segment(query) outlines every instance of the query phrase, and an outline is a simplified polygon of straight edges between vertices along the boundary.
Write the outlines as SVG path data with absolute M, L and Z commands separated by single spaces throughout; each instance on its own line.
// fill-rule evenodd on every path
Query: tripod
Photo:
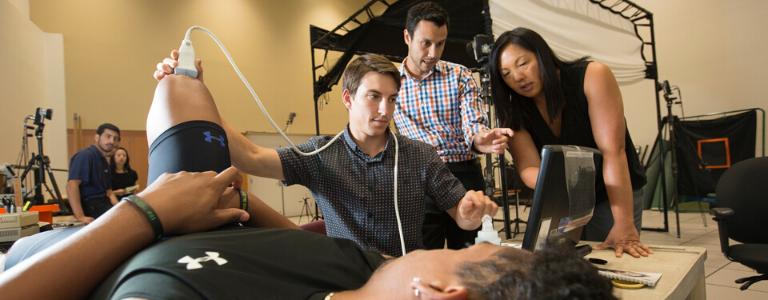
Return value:
M 515 222 L 515 234 L 519 233 L 519 223 L 523 221 L 518 218 L 514 220 L 510 220 L 508 192 L 506 178 L 506 169 L 500 166 L 506 166 L 504 154 L 499 154 L 496 158 L 500 167 L 500 176 L 502 192 L 501 194 L 503 211 L 504 230 L 506 235 L 506 239 L 511 239 L 512 237 L 510 226 L 512 222 Z M 483 65 L 479 70 L 481 81 L 481 97 L 486 106 L 487 115 L 491 117 L 492 98 L 490 90 L 490 79 L 488 59 L 487 55 L 481 57 L 476 55 L 477 60 Z M 493 169 L 493 158 L 491 154 L 486 154 L 486 167 L 485 171 L 486 189 L 485 194 L 490 197 L 493 197 L 495 192 L 495 183 Z M 495 121 L 497 128 L 500 124 L 498 117 L 491 119 Z M 476 44 L 481 44 L 482 38 L 478 39 L 479 35 L 476 38 Z M 516 209 L 518 207 L 516 201 Z
M 304 197 L 302 201 L 303 201 L 303 205 L 302 207 L 298 224 L 301 224 L 301 218 L 306 215 L 307 217 L 308 222 L 314 221 L 317 220 L 317 216 L 312 214 L 310 210 L 310 205 L 309 207 L 308 201 L 309 197 Z M 312 217 L 311 219 L 309 218 Z
M 518 181 L 516 175 L 517 172 L 513 165 L 512 173 L 513 187 L 515 194 L 515 209 L 516 215 L 515 219 L 509 220 L 510 224 L 514 223 L 513 237 L 516 237 L 516 235 L 521 233 L 519 226 L 520 223 L 527 224 L 527 222 L 519 218 L 519 207 L 520 205 L 519 200 L 519 196 L 521 189 L 518 188 Z M 506 176 L 501 176 L 504 177 Z
M 514 202 L 516 213 L 514 219 L 509 219 L 512 217 L 505 214 L 505 219 L 503 220 L 494 219 L 494 221 L 501 222 L 505 222 L 505 227 L 498 232 L 505 230 L 511 231 L 512 236 L 507 238 L 517 237 L 515 235 L 522 233 L 520 230 L 520 224 L 527 224 L 527 222 L 519 218 L 519 194 L 520 190 L 517 185 L 517 179 L 515 175 L 516 171 L 510 163 L 511 168 L 510 168 L 512 179 L 512 188 L 515 192 L 515 204 Z M 509 200 L 504 200 L 504 196 L 508 197 L 507 180 L 507 176 L 506 171 L 508 166 L 499 160 L 505 160 L 503 156 L 499 155 L 495 164 L 487 164 L 492 167 L 487 168 L 486 170 L 494 168 L 499 168 L 501 173 L 502 187 L 502 200 L 505 211 L 508 215 Z M 506 224 L 514 224 L 514 229 L 509 229 Z
M 44 125 L 41 120 L 39 123 L 36 121 L 37 128 L 35 130 L 35 136 L 38 142 L 38 154 L 36 155 L 32 152 L 32 157 L 29 161 L 23 173 L 21 174 L 20 179 L 23 182 L 28 173 L 34 168 L 38 171 L 34 173 L 34 179 L 35 187 L 27 193 L 29 194 L 33 189 L 35 193 L 32 201 L 34 205 L 39 205 L 44 204 L 43 188 L 44 186 L 48 193 L 56 202 L 59 206 L 60 211 L 65 214 L 71 214 L 70 210 L 64 205 L 61 194 L 52 172 L 50 165 L 50 159 L 43 154 L 43 135 Z M 46 174 L 50 179 L 53 186 L 53 193 L 46 182 Z M 25 128 L 32 127 L 25 123 Z
M 672 104 L 682 104 L 681 101 L 673 101 L 678 98 L 672 96 L 669 84 L 666 80 L 659 88 L 659 90 L 664 90 L 664 98 L 666 102 L 667 110 L 667 115 L 659 122 L 659 131 L 655 143 L 659 145 L 659 151 L 661 167 L 661 178 L 664 218 L 664 228 L 642 228 L 643 230 L 668 232 L 668 226 L 667 211 L 668 207 L 666 186 L 665 163 L 665 148 L 662 135 L 663 131 L 662 129 L 665 125 L 669 134 L 669 140 L 668 145 L 671 156 L 671 160 L 670 164 L 672 179 L 672 197 L 671 202 L 674 206 L 677 230 L 677 237 L 681 238 L 679 219 L 679 206 L 678 183 L 679 179 L 678 156 L 677 150 L 678 142 L 675 131 L 676 116 L 672 112 Z M 699 168 L 703 170 L 708 170 L 704 161 L 699 156 L 696 161 Z M 707 225 L 706 219 L 702 211 L 702 218 L 705 228 Z M 709 176 L 710 182 L 714 185 L 714 180 Z M 696 180 L 693 180 L 694 186 L 696 185 Z M 701 211 L 701 204 L 699 201 L 699 208 Z

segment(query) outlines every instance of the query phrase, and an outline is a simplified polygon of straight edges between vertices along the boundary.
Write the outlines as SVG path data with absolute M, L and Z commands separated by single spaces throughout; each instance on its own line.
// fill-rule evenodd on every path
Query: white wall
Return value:
M 37 107 L 54 108 L 53 120 L 45 120 L 44 141 L 44 153 L 50 157 L 52 167 L 66 169 L 68 164 L 67 157 L 63 63 L 63 36 L 55 34 L 46 34 L 30 21 L 27 1 L 14 1 L 0 0 L 0 92 L 0 159 L 0 163 L 16 164 L 22 144 L 24 117 L 34 114 Z M 28 142 L 32 152 L 37 153 L 38 146 L 35 138 L 31 137 Z M 54 172 L 60 183 L 67 180 L 66 173 Z
M 68 169 L 67 136 L 66 127 L 68 116 L 66 112 L 66 107 L 64 65 L 64 38 L 62 34 L 48 33 L 43 33 L 44 47 L 44 52 L 46 92 L 46 102 L 42 108 L 52 108 L 54 112 L 52 120 L 45 120 L 44 145 L 44 153 L 51 158 L 51 168 Z M 67 173 L 58 172 L 54 174 L 60 178 L 59 182 L 63 185 L 67 178 Z
M 768 57 L 765 53 L 768 43 L 765 34 L 768 23 L 766 16 L 768 1 L 757 0 L 724 1 L 710 0 L 636 0 L 635 3 L 653 13 L 655 29 L 658 69 L 660 78 L 680 87 L 684 102 L 683 107 L 686 116 L 751 108 L 766 108 L 764 81 L 764 70 L 768 69 Z M 625 106 L 625 113 L 630 131 L 636 144 L 652 144 L 656 134 L 655 123 L 655 101 L 652 82 L 647 80 L 638 84 L 622 87 Z M 758 129 L 758 149 L 765 144 Z M 682 117 L 681 109 L 677 105 L 672 112 Z M 666 115 L 666 104 L 662 102 L 662 114 Z
M 8 2 L 12 5 L 16 7 L 16 8 L 19 12 L 20 13 L 27 18 L 29 18 L 30 13 L 29 6 L 29 1 L 27 0 L 8 0 Z
M 306 187 L 299 185 L 285 186 L 279 181 L 274 179 L 264 178 L 248 175 L 248 188 L 251 193 L 258 197 L 268 205 L 285 216 L 298 216 L 302 215 L 307 216 L 307 212 L 303 210 L 304 198 L 308 198 L 309 213 L 314 215 L 315 211 L 314 198 Z M 256 144 L 266 148 L 271 148 L 286 147 L 290 145 L 278 133 L 267 133 L 247 132 L 248 139 Z M 287 136 L 295 145 L 307 141 L 314 135 L 298 135 L 292 134 Z M 302 218 L 300 223 L 305 223 L 306 218 Z
M 194 25 L 204 26 L 215 34 L 225 46 L 270 113 L 278 123 L 283 122 L 291 110 L 298 113 L 291 132 L 300 133 L 315 133 L 315 125 L 312 86 L 309 24 L 331 29 L 363 6 L 369 0 L 233 0 L 221 1 L 199 0 L 114 0 L 104 1 L 82 0 L 35 0 L 29 2 L 31 19 L 42 31 L 63 34 L 66 42 L 64 46 L 68 127 L 72 127 L 71 116 L 76 113 L 81 116 L 83 129 L 95 129 L 104 122 L 110 122 L 125 130 L 145 130 L 146 118 L 157 81 L 151 76 L 157 63 L 179 47 L 187 29 Z M 206 84 L 217 102 L 218 110 L 228 123 L 240 131 L 269 131 L 273 129 L 215 42 L 203 32 L 197 31 L 192 34 L 196 56 L 203 61 Z M 335 88 L 329 104 L 320 111 L 321 132 L 335 133 L 346 124 L 347 112 L 340 100 L 339 88 Z

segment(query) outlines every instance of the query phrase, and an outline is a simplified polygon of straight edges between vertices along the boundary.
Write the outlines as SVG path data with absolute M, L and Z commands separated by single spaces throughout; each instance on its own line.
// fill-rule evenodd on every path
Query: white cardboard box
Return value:
M 38 223 L 39 219 L 39 212 L 35 211 L 30 212 L 15 213 L 5 214 L 0 214 L 0 229 L 5 228 L 19 228 Z
M 39 233 L 39 226 L 36 224 L 30 225 L 25 227 L 19 228 L 10 228 L 0 229 L 0 242 L 4 242 L 15 241 L 23 237 L 29 236 L 34 234 Z

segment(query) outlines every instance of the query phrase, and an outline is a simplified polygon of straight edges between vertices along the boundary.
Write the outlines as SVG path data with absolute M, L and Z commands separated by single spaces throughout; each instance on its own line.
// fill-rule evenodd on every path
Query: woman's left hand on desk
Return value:
M 649 247 L 640 242 L 639 235 L 634 227 L 623 230 L 614 226 L 611 230 L 606 240 L 597 246 L 593 247 L 596 250 L 602 250 L 608 248 L 614 248 L 617 257 L 621 257 L 625 251 L 636 258 L 643 256 L 647 256 L 654 253 Z

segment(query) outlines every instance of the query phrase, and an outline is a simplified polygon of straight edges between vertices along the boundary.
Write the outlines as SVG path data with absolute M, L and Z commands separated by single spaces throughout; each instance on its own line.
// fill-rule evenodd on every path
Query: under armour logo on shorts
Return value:
M 177 261 L 179 263 L 186 263 L 187 265 L 186 267 L 188 270 L 199 269 L 203 267 L 202 262 L 210 261 L 211 260 L 215 261 L 218 265 L 222 265 L 228 262 L 226 259 L 220 258 L 218 252 L 205 252 L 206 256 L 205 257 L 193 258 L 189 256 L 185 256 Z
M 220 135 L 219 136 L 219 137 L 212 136 L 210 133 L 210 131 L 203 132 L 206 136 L 205 140 L 210 143 L 213 141 L 211 140 L 216 140 L 220 142 L 222 147 L 224 147 L 225 146 L 224 141 L 224 137 Z

